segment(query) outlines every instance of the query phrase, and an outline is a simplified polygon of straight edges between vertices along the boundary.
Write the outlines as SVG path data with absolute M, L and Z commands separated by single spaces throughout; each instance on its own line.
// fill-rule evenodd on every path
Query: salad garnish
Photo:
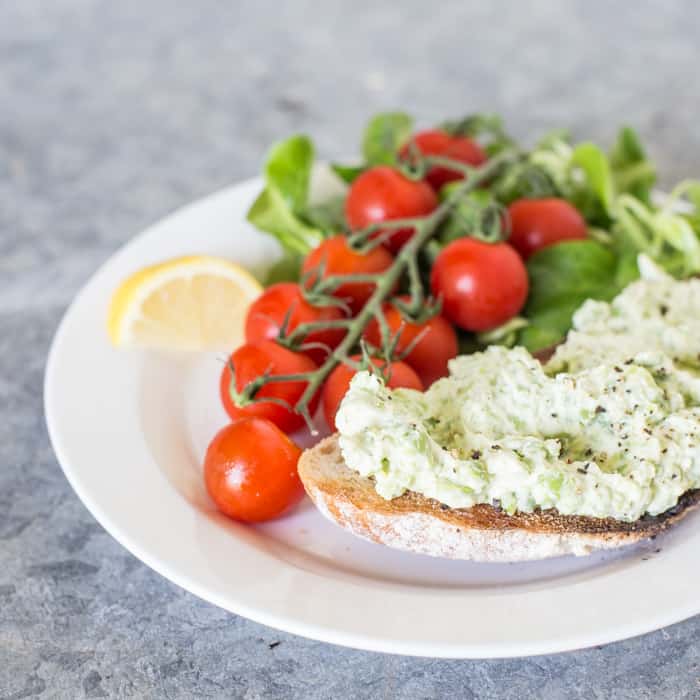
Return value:
M 291 350 L 300 350 L 306 337 L 332 328 L 345 330 L 342 340 L 328 350 L 317 369 L 308 373 L 308 386 L 293 408 L 310 421 L 308 405 L 338 364 L 357 367 L 358 351 L 364 366 L 373 369 L 369 357 L 382 358 L 386 366 L 397 359 L 397 329 L 386 322 L 387 303 L 399 309 L 405 324 L 416 324 L 440 313 L 455 325 L 462 351 L 479 349 L 489 344 L 523 345 L 533 353 L 558 344 L 569 330 L 573 312 L 587 299 L 610 300 L 639 275 L 636 259 L 641 252 L 678 278 L 700 273 L 700 216 L 679 203 L 700 204 L 700 182 L 684 181 L 661 203 L 652 196 L 657 174 L 634 129 L 623 127 L 609 152 L 590 142 L 575 144 L 564 130 L 550 132 L 529 150 L 518 145 L 495 115 L 476 114 L 445 123 L 434 129 L 415 132 L 413 118 L 400 111 L 373 116 L 362 138 L 363 163 L 350 165 L 332 164 L 332 170 L 349 188 L 346 195 L 310 205 L 309 186 L 315 156 L 309 137 L 297 135 L 272 147 L 265 166 L 265 187 L 247 214 L 252 224 L 278 238 L 287 256 L 272 277 L 299 281 L 304 293 L 325 300 L 336 297 L 349 304 L 351 316 L 307 323 L 278 338 Z M 460 290 L 468 287 L 478 290 L 471 304 Z M 366 256 L 386 256 L 386 250 L 396 258 L 370 263 Z M 246 400 L 254 402 L 260 381 L 246 393 Z M 491 306 L 477 303 L 484 296 L 497 299 Z M 368 344 L 366 330 L 371 324 L 377 329 Z M 512 246 L 524 262 L 510 260 Z

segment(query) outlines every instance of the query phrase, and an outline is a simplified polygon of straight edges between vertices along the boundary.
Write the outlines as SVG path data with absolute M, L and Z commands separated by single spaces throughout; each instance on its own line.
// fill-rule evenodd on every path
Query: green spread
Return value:
M 640 264 L 642 279 L 631 284 L 611 303 L 588 301 L 574 315 L 572 332 L 544 367 L 523 348 L 507 349 L 493 345 L 483 352 L 456 358 L 450 363 L 450 376 L 433 384 L 425 393 L 404 389 L 388 390 L 378 377 L 364 371 L 356 375 L 336 417 L 345 462 L 362 475 L 373 477 L 377 493 L 389 500 L 411 489 L 453 507 L 469 507 L 478 503 L 495 503 L 510 513 L 555 507 L 560 513 L 634 521 L 646 513 L 656 515 L 674 506 L 683 492 L 700 486 L 700 279 L 678 282 L 643 260 Z

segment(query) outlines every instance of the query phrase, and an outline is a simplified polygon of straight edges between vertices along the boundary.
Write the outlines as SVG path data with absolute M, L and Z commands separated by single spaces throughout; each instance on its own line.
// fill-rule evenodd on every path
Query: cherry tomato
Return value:
M 387 303 L 384 307 L 384 314 L 392 336 L 400 333 L 396 351 L 401 353 L 410 345 L 415 342 L 413 349 L 402 360 L 415 370 L 426 388 L 438 379 L 448 374 L 447 366 L 448 360 L 456 356 L 458 352 L 458 342 L 456 332 L 450 323 L 441 316 L 436 316 L 423 323 L 418 324 L 405 321 L 397 307 Z M 369 342 L 378 347 L 381 343 L 381 335 L 378 321 L 372 320 L 365 330 L 364 336 Z M 409 297 L 404 295 L 403 300 L 408 301 Z
M 412 149 L 411 145 L 424 155 L 441 155 L 449 147 L 453 140 L 452 136 L 446 132 L 438 129 L 431 129 L 418 132 L 412 135 L 408 142 L 401 148 L 399 154 L 401 158 L 410 158 Z
M 472 331 L 484 331 L 499 326 L 517 314 L 524 305 L 528 291 L 528 279 L 526 269 L 522 260 L 513 248 L 505 243 L 487 243 L 471 238 L 461 238 L 447 245 L 439 254 L 431 272 L 431 287 L 433 294 L 443 299 L 443 315 L 462 329 Z
M 421 217 L 429 214 L 438 206 L 438 200 L 434 192 L 425 182 L 412 180 L 406 177 L 397 170 L 387 166 L 377 166 L 366 171 L 353 182 L 348 193 L 345 208 L 347 221 L 352 229 L 358 230 L 373 224 L 395 219 Z M 413 228 L 395 230 L 385 244 L 395 254 L 410 238 L 414 232 Z M 380 230 L 376 235 L 382 235 Z
M 526 259 L 535 252 L 543 248 L 565 240 L 585 239 L 587 234 L 585 221 L 577 209 L 563 199 L 553 198 L 521 199 L 512 203 L 508 208 L 511 225 L 511 234 L 508 242 Z
M 219 510 L 230 518 L 246 522 L 260 522 L 278 517 L 302 499 L 304 489 L 297 472 L 297 463 L 302 450 L 271 422 L 265 419 L 250 417 L 230 424 L 218 432 L 208 447 L 204 463 L 204 475 L 207 491 Z
M 236 389 L 239 393 L 250 382 L 266 373 L 273 375 L 293 374 L 313 371 L 318 367 L 311 359 L 302 353 L 294 352 L 271 341 L 267 340 L 257 343 L 247 343 L 236 350 L 230 357 L 230 362 L 235 369 Z M 282 405 L 270 401 L 256 402 L 240 407 L 234 403 L 230 393 L 231 381 L 231 371 L 227 364 L 221 373 L 220 382 L 220 395 L 225 410 L 233 421 L 246 417 L 258 417 L 268 419 L 285 432 L 289 433 L 301 427 L 304 423 L 303 417 Z M 257 394 L 257 398 L 273 398 L 285 401 L 293 407 L 304 392 L 308 383 L 303 381 L 275 382 L 263 386 Z M 309 411 L 312 416 L 320 398 L 316 395 L 310 404 Z
M 400 155 L 404 158 L 410 158 L 412 143 L 422 154 L 447 157 L 467 165 L 478 166 L 487 161 L 487 155 L 478 143 L 470 138 L 458 136 L 451 136 L 445 132 L 438 130 L 426 130 L 415 134 L 409 142 L 401 148 Z M 459 172 L 440 166 L 433 166 L 426 175 L 427 182 L 437 191 L 446 183 L 462 179 L 463 175 Z
M 383 272 L 391 266 L 394 257 L 384 248 L 379 246 L 363 254 L 351 249 L 345 237 L 339 234 L 324 241 L 307 255 L 301 268 L 304 274 L 312 272 L 323 262 L 325 266 L 324 277 L 331 275 L 371 274 Z M 347 301 L 351 309 L 355 313 L 359 311 L 375 290 L 375 283 L 351 282 L 340 286 L 332 295 Z M 313 284 L 316 276 L 310 275 L 309 284 Z
M 344 314 L 340 308 L 333 306 L 316 307 L 312 305 L 305 299 L 300 286 L 294 283 L 282 282 L 270 286 L 253 302 L 248 311 L 245 329 L 246 341 L 250 343 L 276 339 L 284 322 L 288 315 L 287 333 L 294 331 L 300 324 L 313 322 L 338 320 L 343 318 Z M 317 343 L 332 349 L 340 343 L 345 334 L 344 330 L 331 328 L 310 333 L 303 339 L 305 344 Z M 324 347 L 310 347 L 301 351 L 317 363 L 322 363 L 329 353 Z
M 350 382 L 356 371 L 346 365 L 341 364 L 336 367 L 325 382 L 322 392 L 322 407 L 327 424 L 331 430 L 336 431 L 335 418 L 339 406 L 349 387 Z M 387 386 L 391 388 L 397 388 L 401 387 L 414 389 L 422 391 L 424 387 L 419 377 L 411 367 L 402 361 L 395 361 L 384 371 L 387 378 Z M 384 361 L 377 358 L 370 359 L 374 365 L 380 368 L 384 367 Z M 361 359 L 361 355 L 356 355 L 351 358 L 357 360 Z

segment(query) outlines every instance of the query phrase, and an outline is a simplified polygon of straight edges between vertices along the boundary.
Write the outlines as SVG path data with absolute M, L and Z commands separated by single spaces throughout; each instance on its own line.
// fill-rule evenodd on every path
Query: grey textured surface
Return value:
M 0 0 L 0 698 L 161 697 L 320 698 L 691 698 L 700 697 L 700 618 L 624 643 L 570 654 L 521 660 L 472 662 L 411 659 L 347 650 L 283 634 L 233 616 L 193 598 L 146 568 L 102 531 L 68 487 L 48 444 L 42 413 L 42 370 L 52 334 L 69 301 L 97 264 L 142 227 L 181 204 L 255 172 L 268 143 L 302 127 L 312 132 L 324 157 L 350 153 L 366 116 L 376 110 L 401 105 L 427 122 L 477 109 L 501 111 L 518 135 L 533 138 L 548 127 L 570 125 L 576 134 L 608 142 L 620 121 L 635 123 L 647 139 L 666 181 L 700 172 L 700 97 L 697 70 L 700 6 L 694 2 L 402 2 L 199 2 L 80 0 Z

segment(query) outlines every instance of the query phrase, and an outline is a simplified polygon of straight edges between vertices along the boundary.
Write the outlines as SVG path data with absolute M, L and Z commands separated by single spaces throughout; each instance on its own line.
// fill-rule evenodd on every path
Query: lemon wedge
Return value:
M 188 256 L 174 259 L 141 269 L 123 282 L 114 293 L 110 305 L 107 324 L 110 338 L 114 345 L 126 347 L 145 347 L 178 350 L 232 350 L 243 342 L 245 317 L 249 305 L 262 291 L 262 287 L 252 275 L 238 265 L 224 259 L 210 256 Z

